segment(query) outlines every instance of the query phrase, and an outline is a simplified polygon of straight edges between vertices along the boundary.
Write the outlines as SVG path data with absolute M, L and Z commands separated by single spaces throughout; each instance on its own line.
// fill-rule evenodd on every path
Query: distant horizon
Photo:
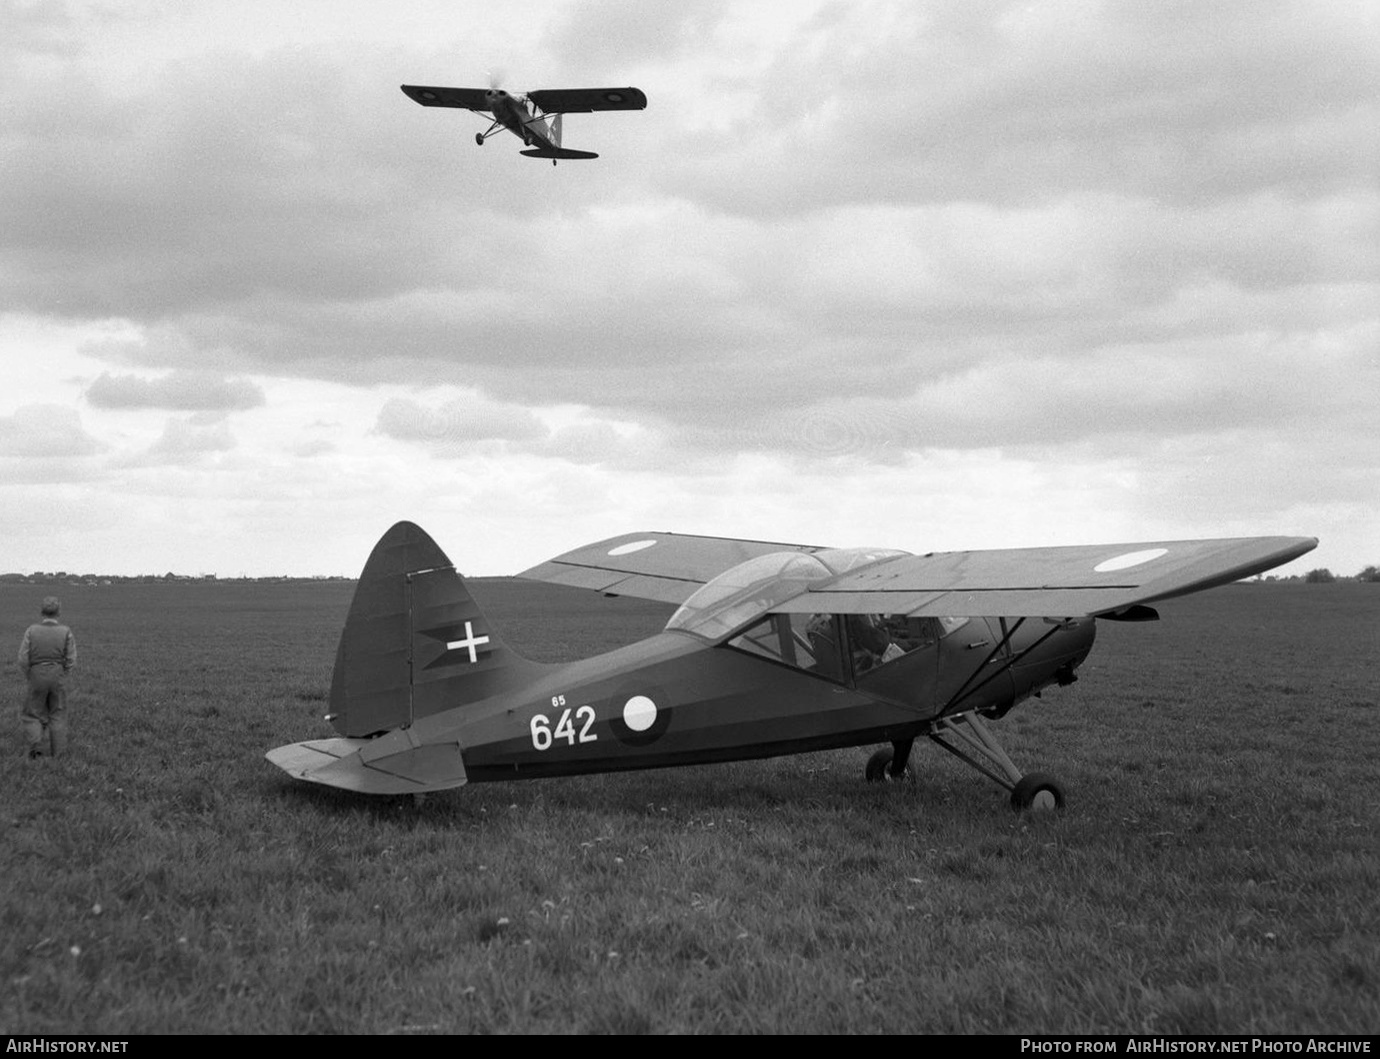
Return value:
M 38 571 L 29 573 L 13 572 L 0 573 L 0 583 L 51 584 L 63 579 L 62 583 L 76 587 L 92 587 L 88 582 L 95 581 L 155 583 L 168 580 L 196 582 L 247 581 L 256 582 L 279 581 L 359 581 L 359 575 L 327 574 L 302 575 L 290 574 L 237 575 L 201 574 L 184 574 L 170 571 L 163 574 L 127 574 L 55 572 Z M 1274 571 L 1239 579 L 1229 584 L 1244 584 L 1305 581 L 1309 573 L 1323 570 L 1339 581 L 1367 581 L 1366 574 L 1376 568 L 1372 565 L 1350 574 L 1338 572 L 1325 567 L 1312 567 L 1301 573 L 1280 574 Z M 458 571 L 465 581 L 521 579 L 518 572 L 506 574 L 470 574 Z

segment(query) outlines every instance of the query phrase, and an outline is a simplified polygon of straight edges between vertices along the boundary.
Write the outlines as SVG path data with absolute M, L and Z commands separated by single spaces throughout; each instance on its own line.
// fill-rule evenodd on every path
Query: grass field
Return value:
M 0 1033 L 283 1032 L 932 1032 L 1377 1033 L 1380 1024 L 1380 585 L 1238 585 L 1164 605 L 1157 625 L 1103 625 L 1080 682 L 1017 710 L 995 728 L 1016 761 L 1064 780 L 1070 807 L 1058 816 L 1016 817 L 999 789 L 934 748 L 916 747 L 917 785 L 865 786 L 862 749 L 701 768 L 466 787 L 413 805 L 294 783 L 262 759 L 272 745 L 331 734 L 321 717 L 349 584 L 216 584 L 68 588 L 61 596 L 81 647 L 71 698 L 74 751 L 67 760 L 27 763 L 11 707 L 0 775 Z M 472 587 L 518 649 L 547 661 L 591 652 L 658 629 L 666 608 L 497 580 Z M 44 590 L 0 585 L 7 687 L 21 694 L 12 653 Z

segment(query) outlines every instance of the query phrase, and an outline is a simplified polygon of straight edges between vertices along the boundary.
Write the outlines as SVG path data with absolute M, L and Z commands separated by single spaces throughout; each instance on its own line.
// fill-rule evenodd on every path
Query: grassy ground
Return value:
M 1158 625 L 1103 626 L 1081 682 L 1016 711 L 996 728 L 1014 759 L 1064 779 L 1070 807 L 1057 817 L 1015 817 L 999 789 L 933 748 L 916 747 L 919 784 L 870 788 L 861 781 L 865 751 L 844 751 L 737 765 L 470 787 L 426 801 L 370 799 L 292 782 L 261 758 L 267 747 L 330 733 L 320 718 L 349 585 L 218 585 L 69 588 L 62 596 L 82 652 L 71 695 L 75 752 L 65 761 L 24 762 L 16 723 L 0 739 L 0 1032 L 896 1032 L 1376 1032 L 1380 1027 L 1380 826 L 1375 763 L 1380 746 L 1380 585 L 1238 585 L 1166 605 Z M 480 582 L 474 589 L 521 649 L 549 659 L 587 652 L 659 628 L 665 608 L 523 584 Z M 11 652 L 42 595 L 30 586 L 0 586 L 5 675 L 19 700 Z

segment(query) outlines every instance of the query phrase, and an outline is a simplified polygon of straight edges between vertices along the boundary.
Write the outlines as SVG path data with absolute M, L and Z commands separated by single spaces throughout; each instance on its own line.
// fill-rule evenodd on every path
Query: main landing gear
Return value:
M 1014 764 L 992 734 L 986 723 L 974 711 L 935 720 L 925 734 L 933 741 L 1010 792 L 1010 803 L 1014 811 L 1043 811 L 1064 809 L 1065 797 L 1062 787 L 1053 777 L 1043 773 L 1023 774 Z M 912 777 L 908 762 L 914 738 L 895 741 L 892 750 L 878 750 L 868 760 L 865 773 L 868 783 Z
M 867 782 L 898 782 L 915 779 L 915 773 L 909 768 L 908 759 L 914 740 L 908 739 L 895 742 L 892 750 L 880 749 L 871 755 L 866 765 L 865 774 Z

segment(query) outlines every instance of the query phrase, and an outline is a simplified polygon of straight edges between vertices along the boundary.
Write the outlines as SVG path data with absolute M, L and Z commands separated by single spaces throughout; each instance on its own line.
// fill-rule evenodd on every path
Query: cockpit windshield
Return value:
M 685 631 L 715 642 L 750 623 L 779 604 L 796 596 L 814 582 L 833 578 L 871 564 L 909 554 L 898 550 L 857 548 L 853 549 L 827 549 L 812 553 L 788 551 L 771 553 L 747 561 L 726 571 L 701 587 L 676 611 L 666 626 L 668 630 Z
M 684 631 L 711 640 L 718 640 L 770 610 L 773 606 L 797 595 L 812 582 L 836 576 L 835 572 L 811 554 L 802 552 L 776 552 L 754 558 L 729 569 L 701 587 L 678 609 L 667 624 L 666 629 Z

